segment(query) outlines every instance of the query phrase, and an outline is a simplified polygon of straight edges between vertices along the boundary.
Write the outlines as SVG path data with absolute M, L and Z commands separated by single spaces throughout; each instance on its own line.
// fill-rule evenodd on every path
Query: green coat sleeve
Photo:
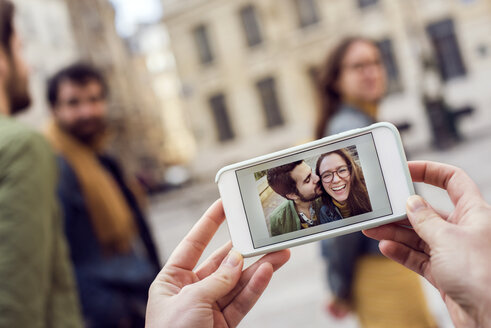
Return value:
M 300 222 L 294 206 L 292 200 L 286 200 L 281 204 L 271 213 L 270 217 L 270 221 L 271 235 L 274 236 L 299 230 L 301 229 Z
M 59 215 L 55 199 L 56 173 L 54 157 L 44 139 L 39 135 L 26 129 L 10 128 L 0 125 L 0 164 L 0 327 L 79 327 L 81 323 L 71 268 L 69 263 Z

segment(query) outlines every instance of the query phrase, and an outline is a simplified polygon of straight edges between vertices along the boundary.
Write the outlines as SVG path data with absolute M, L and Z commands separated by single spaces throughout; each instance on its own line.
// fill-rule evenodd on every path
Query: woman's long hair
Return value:
M 354 161 L 352 157 L 346 149 L 339 149 L 337 150 L 322 154 L 318 159 L 316 165 L 316 173 L 320 178 L 320 165 L 325 157 L 334 154 L 338 154 L 345 162 L 348 166 L 350 173 L 350 193 L 347 199 L 347 203 L 352 216 L 353 216 L 372 211 L 372 209 L 365 183 L 364 176 L 362 171 L 358 164 Z M 332 202 L 332 198 L 322 186 L 323 192 L 322 198 L 325 204 L 330 204 L 327 202 Z M 320 183 L 322 183 L 321 179 Z
M 348 37 L 341 40 L 337 46 L 331 51 L 325 63 L 319 72 L 317 84 L 319 97 L 319 107 L 317 121 L 315 131 L 315 136 L 317 140 L 325 136 L 325 132 L 326 126 L 332 117 L 338 110 L 342 100 L 342 96 L 339 91 L 337 86 L 342 70 L 343 61 L 351 45 L 359 41 L 366 42 L 375 45 L 374 42 L 366 38 L 360 37 Z
M 7 54 L 11 56 L 11 40 L 14 33 L 14 24 L 13 24 L 15 8 L 11 1 L 7 0 L 0 0 L 0 45 Z

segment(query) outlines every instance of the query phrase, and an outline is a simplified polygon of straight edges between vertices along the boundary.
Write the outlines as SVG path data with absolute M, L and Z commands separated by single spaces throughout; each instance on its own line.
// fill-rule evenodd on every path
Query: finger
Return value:
M 205 213 L 186 236 L 179 244 L 173 252 L 166 264 L 182 268 L 188 270 L 192 270 L 195 266 L 209 242 L 214 235 L 221 224 L 224 221 L 225 217 L 221 200 L 217 200 Z
M 232 243 L 233 242 L 229 241 L 220 248 L 213 253 L 210 257 L 201 264 L 195 272 L 199 279 L 201 280 L 208 276 L 217 270 L 223 260 L 232 248 Z
M 482 199 L 482 197 L 477 186 L 473 181 L 462 169 L 449 165 L 435 162 L 423 161 L 416 161 L 408 163 L 412 178 L 414 182 L 422 182 L 433 185 L 446 190 L 455 206 L 458 202 L 462 200 L 473 203 Z
M 272 277 L 274 271 L 273 266 L 269 263 L 262 263 L 257 269 L 247 284 L 228 306 L 223 311 L 224 315 L 229 326 L 234 327 L 238 325 L 243 318 L 251 309 L 267 287 Z
M 430 257 L 423 253 L 415 250 L 403 244 L 394 241 L 388 240 L 382 240 L 379 244 L 379 248 L 382 254 L 398 263 L 399 263 L 411 270 L 424 277 L 431 283 L 434 284 L 431 276 L 429 272 L 430 264 Z
M 188 289 L 192 289 L 193 297 L 197 300 L 201 300 L 210 303 L 214 303 L 227 294 L 235 287 L 242 273 L 243 262 L 243 258 L 241 254 L 232 249 L 216 271 L 204 279 L 199 281 L 192 285 L 187 285 Z
M 409 247 L 422 252 L 429 254 L 429 248 L 427 244 L 417 234 L 413 229 L 409 229 L 401 226 L 397 224 L 388 224 L 380 227 L 364 230 L 363 233 L 368 237 L 378 240 L 390 240 L 407 245 Z
M 422 197 L 417 195 L 409 196 L 406 206 L 408 218 L 412 226 L 416 232 L 430 247 L 439 241 L 438 236 L 441 232 L 452 227 L 452 225 L 441 218 Z
M 264 263 L 269 263 L 273 266 L 273 271 L 279 270 L 278 269 L 287 262 L 290 257 L 290 250 L 283 250 L 276 252 L 267 254 L 251 265 L 243 272 L 241 277 L 236 287 L 228 294 L 224 297 L 218 301 L 220 308 L 225 308 L 242 290 L 249 282 L 253 276 L 260 266 Z
M 446 221 L 450 220 L 449 219 L 450 213 L 447 211 L 442 210 L 433 208 L 433 209 L 440 217 Z
M 407 219 L 402 219 L 404 220 L 394 222 L 394 224 L 395 224 L 403 226 L 411 226 L 411 224 L 409 220 Z
M 442 219 L 447 220 L 449 216 L 450 215 L 448 211 L 441 210 L 439 209 L 433 208 L 433 209 Z M 404 220 L 395 222 L 398 223 L 396 224 L 403 225 L 408 227 L 412 227 L 410 222 L 408 219 L 404 219 Z
M 378 240 L 385 239 L 391 239 L 389 238 L 385 238 L 381 236 L 380 237 L 376 236 L 376 235 L 379 230 L 382 231 L 379 228 L 386 226 L 384 225 L 372 228 L 363 230 L 362 231 L 367 237 Z M 398 221 L 385 225 L 393 225 L 407 228 L 408 229 L 412 229 L 412 227 L 411 223 L 408 219 L 405 219 Z M 436 209 L 432 209 L 446 221 L 452 222 L 451 219 L 450 215 L 448 212 Z
M 449 217 L 449 212 L 446 211 L 433 208 L 433 210 L 445 220 Z M 410 222 L 407 218 L 402 220 L 394 222 L 393 224 L 396 224 L 401 226 L 412 227 Z

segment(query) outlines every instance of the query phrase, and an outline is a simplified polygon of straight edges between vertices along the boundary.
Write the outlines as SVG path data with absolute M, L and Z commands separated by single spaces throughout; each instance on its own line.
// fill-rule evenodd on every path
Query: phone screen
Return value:
M 289 155 L 256 165 L 251 166 L 235 171 L 253 243 L 255 249 L 284 241 L 290 240 L 389 215 L 393 213 L 375 144 L 371 132 Z

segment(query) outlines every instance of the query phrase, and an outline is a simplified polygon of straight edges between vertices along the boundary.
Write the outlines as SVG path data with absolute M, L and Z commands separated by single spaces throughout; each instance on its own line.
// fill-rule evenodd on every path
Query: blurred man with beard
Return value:
M 90 65 L 79 63 L 63 69 L 51 78 L 48 84 L 48 100 L 52 109 L 53 119 L 46 131 L 48 138 L 59 155 L 60 177 L 58 192 L 64 210 L 65 230 L 74 267 L 85 321 L 88 327 L 143 327 L 148 288 L 160 269 L 156 250 L 144 217 L 138 193 L 133 190 L 115 160 L 103 152 L 106 133 L 106 116 L 108 89 L 102 74 Z
M 31 104 L 28 89 L 28 69 L 21 55 L 22 47 L 13 25 L 14 15 L 14 7 L 10 1 L 0 0 L 0 327 L 82 327 L 72 269 L 69 262 L 66 244 L 63 234 L 61 218 L 56 198 L 56 159 L 48 144 L 42 136 L 10 118 L 25 109 Z

